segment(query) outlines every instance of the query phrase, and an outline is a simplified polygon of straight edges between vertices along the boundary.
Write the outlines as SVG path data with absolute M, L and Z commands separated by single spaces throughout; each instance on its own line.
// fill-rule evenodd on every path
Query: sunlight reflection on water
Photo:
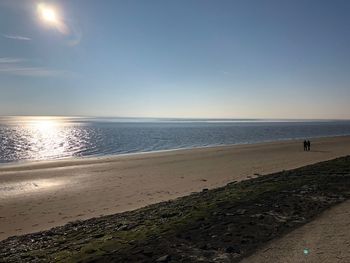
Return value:
M 32 118 L 26 118 L 18 120 L 15 124 L 6 126 L 0 130 L 0 135 L 3 133 L 1 145 L 1 150 L 8 160 L 36 160 L 55 159 L 72 156 L 84 147 L 85 142 L 89 140 L 88 135 L 90 134 L 82 132 L 79 128 L 79 124 L 71 125 L 70 122 L 62 118 L 57 118 L 36 117 Z

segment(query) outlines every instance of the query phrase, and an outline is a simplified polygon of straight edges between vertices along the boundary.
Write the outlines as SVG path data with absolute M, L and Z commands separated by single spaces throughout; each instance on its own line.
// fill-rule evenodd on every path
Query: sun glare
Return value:
M 55 121 L 47 120 L 43 120 L 45 121 L 36 121 L 31 123 L 33 127 L 37 128 L 39 130 L 43 130 L 48 131 L 54 129 L 55 129 L 55 127 L 59 125 L 59 123 Z
M 59 19 L 58 14 L 56 9 L 52 7 L 42 3 L 38 5 L 38 12 L 41 20 L 48 24 L 51 24 L 56 25 L 59 23 Z
M 64 20 L 64 17 L 62 16 L 61 9 L 57 6 L 50 5 L 45 3 L 39 3 L 37 6 L 37 12 L 39 19 L 41 23 L 48 27 L 57 29 L 57 30 L 63 34 L 69 34 L 70 31 Z
M 43 19 L 49 22 L 53 22 L 57 21 L 56 15 L 53 9 L 45 9 L 42 11 L 42 15 Z

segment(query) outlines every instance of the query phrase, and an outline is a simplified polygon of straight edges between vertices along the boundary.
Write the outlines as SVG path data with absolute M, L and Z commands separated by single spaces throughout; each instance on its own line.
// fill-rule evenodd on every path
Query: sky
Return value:
M 307 119 L 350 119 L 350 1 L 346 0 L 255 0 L 84 0 L 46 1 L 24 0 L 0 0 L 0 115 L 58 115 L 81 116 L 205 118 L 278 118 Z M 39 6 L 44 6 L 54 11 L 55 22 L 44 20 Z

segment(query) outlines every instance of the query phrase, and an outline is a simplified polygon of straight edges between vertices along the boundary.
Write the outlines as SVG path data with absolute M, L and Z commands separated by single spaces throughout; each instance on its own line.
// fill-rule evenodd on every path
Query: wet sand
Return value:
M 350 154 L 350 137 L 343 137 L 325 138 L 312 140 L 312 152 L 303 152 L 301 141 L 288 141 L 247 145 L 205 148 L 111 157 L 32 163 L 0 167 L 0 239 L 15 235 L 19 235 L 47 229 L 79 219 L 84 219 L 131 210 L 150 204 L 179 197 L 207 188 L 213 188 L 224 185 L 229 182 L 242 180 L 256 176 L 294 168 Z

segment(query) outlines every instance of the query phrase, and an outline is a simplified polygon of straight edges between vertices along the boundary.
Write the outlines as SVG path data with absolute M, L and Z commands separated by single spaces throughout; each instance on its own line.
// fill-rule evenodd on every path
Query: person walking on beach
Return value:
M 307 142 L 305 139 L 303 143 L 304 147 L 304 151 L 307 151 L 308 145 L 307 146 Z
M 307 151 L 310 151 L 311 147 L 311 143 L 308 139 L 307 144 Z

